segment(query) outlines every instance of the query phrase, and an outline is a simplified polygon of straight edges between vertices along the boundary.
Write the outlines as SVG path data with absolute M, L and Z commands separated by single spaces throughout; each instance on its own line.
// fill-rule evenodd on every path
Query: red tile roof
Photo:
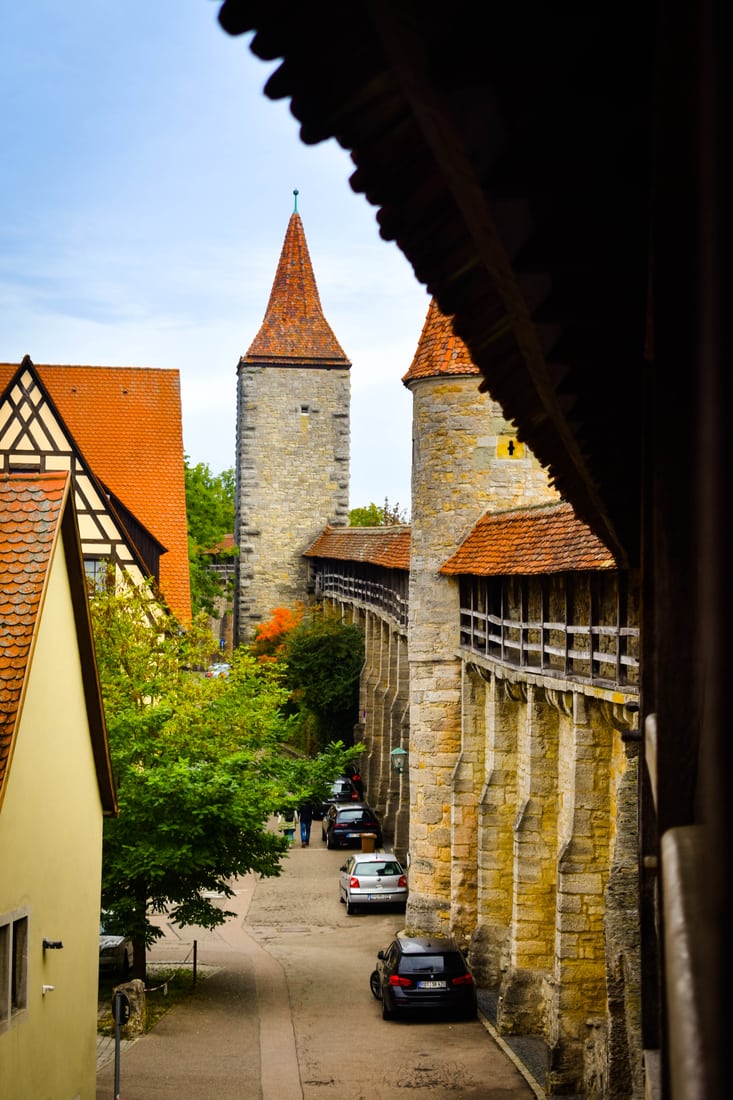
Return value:
M 3 797 L 18 730 L 32 652 L 36 639 L 55 546 L 63 539 L 65 549 L 82 675 L 85 680 L 88 719 L 103 811 L 109 815 L 117 812 L 101 698 L 96 671 L 85 581 L 68 471 L 44 474 L 0 474 L 0 802 Z M 68 644 L 69 638 L 58 638 L 60 645 Z
M 167 550 L 160 558 L 160 588 L 172 612 L 182 621 L 188 621 L 191 615 L 180 386 L 179 371 L 147 368 L 33 364 L 74 441 L 96 476 Z M 0 368 L 0 394 L 19 369 L 17 364 L 1 363 Z
M 241 362 L 245 363 L 279 365 L 335 365 L 348 369 L 351 365 L 324 316 L 300 215 L 295 211 L 290 217 L 276 274 L 263 322 L 259 331 Z
M 430 302 L 427 314 L 412 364 L 401 380 L 406 384 L 417 379 L 447 375 L 480 375 L 479 370 L 473 363 L 466 344 L 453 331 L 452 320 L 441 311 L 434 297 Z
M 612 555 L 587 526 L 578 519 L 569 503 L 562 502 L 510 511 L 487 513 L 478 522 L 462 544 L 440 569 L 443 574 L 484 576 L 518 574 L 525 575 L 587 570 L 616 569 L 616 563 Z
M 305 552 L 304 556 L 347 561 L 356 561 L 393 569 L 410 570 L 410 549 L 411 529 L 407 526 L 366 528 L 359 527 L 347 528 L 336 528 L 328 527 Z

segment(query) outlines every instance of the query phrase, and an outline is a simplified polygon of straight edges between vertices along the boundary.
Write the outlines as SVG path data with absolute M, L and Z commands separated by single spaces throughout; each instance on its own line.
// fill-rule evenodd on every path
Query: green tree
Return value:
M 367 506 L 351 509 L 349 513 L 349 526 L 354 527 L 371 527 L 404 525 L 408 523 L 407 513 L 399 504 L 391 505 L 387 497 L 381 507 L 373 502 Z
M 211 680 L 194 673 L 211 644 L 203 615 L 186 632 L 158 606 L 153 620 L 146 592 L 133 588 L 122 592 L 96 591 L 91 602 L 97 654 L 119 810 L 118 817 L 104 821 L 102 907 L 112 913 L 117 929 L 131 935 L 135 948 L 134 974 L 145 979 L 145 949 L 159 934 L 149 915 L 166 910 L 177 924 L 215 927 L 232 914 L 211 902 L 208 893 L 232 897 L 231 879 L 251 871 L 264 876 L 278 876 L 287 841 L 267 828 L 270 817 L 278 808 L 325 795 L 329 784 L 364 747 L 330 744 L 324 754 L 311 761 L 300 758 L 288 743 L 293 725 L 283 707 L 290 693 L 277 666 L 260 663 L 244 646 L 233 653 L 229 677 Z
M 212 566 L 212 556 L 215 552 L 218 560 L 237 557 L 237 547 L 221 548 L 222 541 L 233 534 L 235 510 L 235 481 L 234 470 L 230 468 L 219 475 L 214 475 L 207 464 L 200 463 L 191 467 L 185 455 L 184 462 L 188 535 L 188 550 L 192 607 L 194 614 L 204 610 L 208 616 L 214 614 L 217 600 L 228 595 L 230 586 Z
M 302 622 L 283 636 L 283 652 L 286 668 L 285 678 L 300 712 L 304 750 L 314 753 L 335 739 L 350 743 L 353 739 L 353 730 L 358 718 L 359 682 L 364 660 L 364 640 L 362 631 L 357 626 L 344 622 L 337 613 L 317 608 L 303 618 Z

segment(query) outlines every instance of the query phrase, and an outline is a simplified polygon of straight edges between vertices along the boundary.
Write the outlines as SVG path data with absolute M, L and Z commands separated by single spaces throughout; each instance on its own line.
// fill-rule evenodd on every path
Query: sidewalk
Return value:
M 244 924 L 255 881 L 254 876 L 240 881 L 236 896 L 226 901 L 226 908 L 235 910 L 238 917 L 213 931 L 197 930 L 200 948 L 205 951 L 209 966 L 217 969 L 199 983 L 195 995 L 170 1010 L 149 1033 L 120 1045 L 120 1100 L 170 1100 L 184 1096 L 189 1100 L 211 1100 L 232 1096 L 232 1082 L 236 1082 L 241 1100 L 282 1100 L 302 1094 L 285 978 L 280 965 L 247 934 Z M 115 1038 L 99 1037 L 97 1049 L 97 1100 L 115 1100 Z M 151 961 L 174 962 L 185 960 L 191 944 L 169 925 L 165 937 L 150 952 Z

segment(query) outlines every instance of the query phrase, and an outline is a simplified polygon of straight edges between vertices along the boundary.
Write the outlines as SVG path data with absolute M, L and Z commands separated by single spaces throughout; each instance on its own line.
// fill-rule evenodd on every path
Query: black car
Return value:
M 360 802 L 361 798 L 355 785 L 349 776 L 344 775 L 337 778 L 332 785 L 331 792 L 328 796 L 320 805 L 318 809 L 317 816 L 322 819 L 328 812 L 331 805 L 352 802 Z
M 382 1002 L 382 1018 L 388 1020 L 400 1015 L 429 1011 L 473 1020 L 477 1014 L 477 997 L 475 983 L 466 959 L 455 941 L 448 937 L 416 937 L 398 936 L 386 950 L 377 952 L 377 967 L 370 976 L 370 988 L 376 999 Z
M 374 836 L 374 845 L 377 849 L 382 847 L 383 840 L 381 824 L 373 810 L 364 802 L 332 804 L 322 820 L 322 838 L 330 849 L 361 844 L 363 834 L 370 834 Z

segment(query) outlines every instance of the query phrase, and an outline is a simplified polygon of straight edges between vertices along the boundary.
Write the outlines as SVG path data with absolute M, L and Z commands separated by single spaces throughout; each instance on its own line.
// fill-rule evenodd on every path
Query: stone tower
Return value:
M 413 394 L 412 506 L 408 644 L 410 671 L 410 896 L 407 916 L 408 926 L 432 933 L 448 931 L 452 895 L 465 889 L 462 864 L 456 856 L 475 833 L 475 799 L 471 798 L 457 832 L 466 842 L 457 843 L 450 795 L 457 760 L 462 759 L 461 664 L 456 655 L 459 644 L 459 591 L 454 579 L 438 572 L 484 513 L 559 499 L 543 467 L 517 438 L 514 426 L 505 418 L 500 406 L 478 386 L 481 378 L 463 341 L 454 334 L 451 322 L 432 299 L 412 364 L 402 381 Z
M 290 217 L 263 324 L 238 366 L 235 535 L 239 550 L 237 585 L 234 604 L 234 643 L 250 642 L 257 624 L 270 618 L 271 610 L 279 606 L 293 608 L 307 593 L 308 566 L 302 554 L 326 525 L 348 526 L 350 462 L 350 364 L 323 313 L 295 193 L 295 208 Z

